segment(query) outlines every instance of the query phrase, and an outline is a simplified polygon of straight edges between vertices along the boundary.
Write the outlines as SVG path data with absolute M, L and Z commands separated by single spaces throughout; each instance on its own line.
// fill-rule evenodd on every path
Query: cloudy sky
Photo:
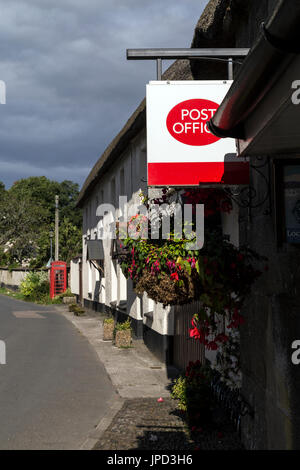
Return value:
M 145 82 L 155 78 L 155 63 L 151 61 L 126 61 L 126 48 L 153 47 L 189 47 L 192 39 L 194 26 L 208 0 L 9 0 L 0 0 L 1 6 L 0 29 L 0 78 L 7 86 L 6 104 L 0 106 L 0 178 L 8 187 L 16 180 L 30 176 L 43 175 L 56 180 L 70 179 L 82 184 L 97 159 L 128 118 L 145 94 Z

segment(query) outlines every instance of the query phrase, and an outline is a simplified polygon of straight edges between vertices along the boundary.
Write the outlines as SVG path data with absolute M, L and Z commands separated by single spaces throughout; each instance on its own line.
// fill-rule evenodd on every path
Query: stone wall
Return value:
M 29 270 L 23 269 L 18 269 L 10 270 L 7 268 L 0 268 L 0 286 L 3 287 L 9 287 L 7 288 L 17 289 L 22 281 L 26 275 L 28 271 Z
M 245 243 L 258 252 L 268 257 L 268 268 L 253 287 L 243 311 L 247 321 L 241 329 L 241 340 L 243 383 L 242 394 L 254 411 L 253 417 L 246 415 L 242 421 L 242 436 L 245 447 L 253 449 L 300 449 L 300 366 L 293 365 L 291 361 L 291 344 L 296 339 L 300 339 L 300 247 L 286 244 L 279 246 L 276 239 L 275 209 L 273 197 L 274 191 L 272 159 L 267 157 L 266 164 L 262 169 L 270 186 L 270 197 L 256 209 L 241 211 L 239 223 L 241 244 Z M 262 22 L 266 20 L 276 4 L 276 0 L 211 0 L 196 27 L 192 47 L 251 47 L 257 36 Z M 204 68 L 203 63 L 194 61 L 191 66 L 195 79 L 212 78 L 226 78 L 226 69 L 216 65 L 208 65 Z M 257 171 L 251 169 L 251 181 L 257 193 L 255 204 L 263 200 L 268 187 Z M 264 162 L 251 160 L 251 164 L 260 164 Z
M 300 280 L 300 251 L 298 246 L 285 244 L 279 246 L 276 239 L 275 202 L 274 198 L 273 163 L 271 157 L 267 157 L 263 169 L 270 186 L 270 196 L 263 205 L 242 215 L 240 223 L 240 240 L 268 258 L 268 268 L 253 288 L 244 309 L 247 323 L 241 330 L 241 342 L 243 381 L 242 393 L 254 410 L 254 417 L 246 416 L 242 422 L 243 441 L 249 449 L 300 449 L 299 423 L 300 405 L 297 399 L 300 395 L 300 371 L 291 361 L 291 345 L 300 330 L 300 292 L 296 291 Z M 235 43 L 237 47 L 251 46 L 255 40 L 262 22 L 266 20 L 277 1 L 248 1 L 248 7 L 245 11 L 246 15 L 241 15 L 238 23 L 236 20 L 238 11 L 232 15 L 235 26 Z M 251 169 L 251 181 L 257 193 L 256 204 L 263 200 L 268 188 L 256 169 Z M 261 165 L 261 161 L 251 161 L 255 165 Z
M 300 449 L 299 424 L 300 408 L 299 398 L 300 394 L 300 369 L 291 362 L 291 343 L 300 336 L 300 293 L 298 289 L 300 278 L 300 247 L 287 244 L 279 246 L 276 239 L 274 201 L 272 197 L 272 189 L 273 181 L 271 177 L 271 195 L 262 206 L 249 212 L 241 222 L 241 238 L 255 250 L 268 258 L 267 264 L 268 268 L 254 286 L 243 311 L 247 322 L 241 330 L 241 342 L 243 381 L 243 395 L 254 409 L 254 418 L 247 416 L 243 419 L 242 426 L 244 440 L 249 448 L 262 449 Z M 253 168 L 251 174 L 252 182 L 257 194 L 256 202 L 263 201 L 267 187 L 259 174 Z M 272 159 L 266 156 L 265 176 L 269 176 L 268 165 L 271 169 L 270 175 L 272 175 Z M 251 163 L 258 164 L 257 160 Z
M 10 270 L 9 268 L 1 267 L 0 268 L 0 287 L 6 287 L 12 289 L 16 289 L 18 288 L 25 277 L 29 270 L 28 268 L 17 268 Z M 48 271 L 47 267 L 46 269 L 40 269 L 43 270 Z

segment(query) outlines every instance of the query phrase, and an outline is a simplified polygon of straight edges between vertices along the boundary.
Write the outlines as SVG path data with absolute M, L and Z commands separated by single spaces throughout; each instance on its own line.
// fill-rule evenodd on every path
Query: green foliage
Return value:
M 29 272 L 21 283 L 20 286 L 20 292 L 26 299 L 36 301 L 34 300 L 40 301 L 44 299 L 49 295 L 49 286 L 48 273 L 42 271 L 40 272 Z
M 60 259 L 64 260 L 64 261 L 68 262 L 76 255 L 81 252 L 82 248 L 82 229 L 75 225 L 66 217 L 62 221 L 60 227 L 59 233 L 60 253 Z
M 75 296 L 72 292 L 71 294 L 71 290 L 68 288 L 63 292 L 60 294 L 59 294 L 52 299 L 52 303 L 62 303 L 64 297 L 74 297 L 74 301 L 76 298 Z
M 108 318 L 104 319 L 103 323 L 106 324 L 114 324 L 114 318 Z
M 194 321 L 191 336 L 204 344 L 207 348 L 216 350 L 227 338 L 223 335 L 218 335 L 218 329 L 215 314 L 221 315 L 226 318 L 232 327 L 237 328 L 243 321 L 243 317 L 239 313 L 252 285 L 261 273 L 254 264 L 267 258 L 260 256 L 245 246 L 238 248 L 229 242 L 218 227 L 211 227 L 205 220 L 204 235 L 204 247 L 200 250 L 190 250 L 190 244 L 196 236 L 195 232 L 190 231 L 191 237 L 183 230 L 183 234 L 180 239 L 178 234 L 174 234 L 174 218 L 170 218 L 170 232 L 166 240 L 159 231 L 162 226 L 162 220 L 159 215 L 155 215 L 155 221 L 160 236 L 155 239 L 142 237 L 143 231 L 151 232 L 153 222 L 151 209 L 149 219 L 144 216 L 137 214 L 131 218 L 128 224 L 128 236 L 122 240 L 122 245 L 128 252 L 119 257 L 119 262 L 125 276 L 132 279 L 136 293 L 142 295 L 145 291 L 150 298 L 165 305 L 180 305 L 194 301 L 201 301 L 201 309 Z M 203 202 L 207 205 L 207 217 L 215 217 L 215 213 L 222 211 L 228 212 L 231 208 L 231 203 L 222 191 L 201 190 L 184 193 L 191 199 L 185 202 L 193 204 Z M 153 202 L 159 205 L 162 201 L 145 199 L 148 210 Z M 132 225 L 136 230 L 136 237 L 130 237 Z M 166 203 L 166 194 L 161 199 Z
M 41 267 L 46 264 L 50 256 L 50 242 L 49 235 L 50 231 L 54 232 L 55 206 L 55 194 L 59 195 L 60 221 L 60 259 L 69 262 L 72 257 L 81 251 L 81 210 L 75 207 L 79 191 L 78 185 L 70 181 L 57 182 L 50 180 L 44 177 L 34 177 L 18 180 L 7 192 L 0 183 L 0 263 L 7 266 L 15 263 L 19 265 L 25 263 L 29 264 L 31 268 Z
M 77 307 L 77 308 L 73 310 L 74 315 L 77 316 L 81 316 L 85 314 L 85 310 L 78 306 Z
M 178 408 L 187 413 L 188 420 L 190 424 L 197 424 L 202 423 L 210 418 L 210 413 L 213 403 L 210 383 L 211 384 L 212 373 L 210 367 L 203 365 L 198 361 L 195 362 L 190 362 L 186 369 L 185 374 L 176 379 L 172 388 L 171 395 L 173 399 L 178 400 Z
M 130 319 L 125 320 L 127 321 L 121 323 L 117 323 L 115 327 L 115 331 L 118 331 L 131 330 L 131 323 Z
M 116 333 L 119 331 L 125 331 L 127 330 L 131 331 L 131 322 L 129 318 L 124 322 L 120 323 L 116 323 L 113 334 L 114 338 L 116 337 Z
M 69 312 L 73 312 L 75 308 L 76 309 L 77 308 L 77 304 L 73 303 L 75 304 L 70 304 L 68 308 L 69 310 Z
M 39 177 L 31 177 L 19 180 L 7 191 L 11 195 L 24 195 L 29 198 L 32 202 L 40 205 L 45 213 L 49 222 L 54 219 L 55 209 L 54 201 L 55 199 L 55 195 L 59 195 L 60 216 L 62 220 L 65 217 L 72 221 L 73 224 L 80 228 L 81 226 L 81 211 L 75 207 L 77 198 L 79 193 L 79 189 L 78 184 L 71 181 L 66 180 L 60 183 L 59 182 L 50 180 L 44 176 Z
M 70 288 L 67 288 L 65 291 L 60 294 L 59 294 L 55 297 L 58 298 L 63 299 L 65 297 L 74 297 L 75 300 L 75 295 L 71 292 Z
M 4 198 L 5 192 L 5 187 L 4 183 L 0 181 L 0 200 L 1 200 L 3 196 Z
M 186 411 L 187 407 L 187 400 L 186 396 L 187 382 L 185 377 L 181 376 L 180 377 L 176 379 L 172 388 L 171 397 L 174 399 L 178 400 L 178 408 L 181 410 Z
M 69 311 L 74 313 L 75 316 L 80 316 L 84 314 L 85 312 L 85 310 L 80 307 L 80 306 L 76 304 L 73 304 L 69 305 Z
M 2 247 L 0 247 L 0 266 L 8 266 L 9 264 L 9 257 L 7 253 L 6 253 Z

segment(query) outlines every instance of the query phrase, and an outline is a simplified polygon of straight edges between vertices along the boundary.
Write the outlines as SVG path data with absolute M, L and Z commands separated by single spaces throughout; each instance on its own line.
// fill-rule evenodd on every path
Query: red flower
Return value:
M 172 280 L 178 281 L 179 279 L 178 273 L 176 272 L 174 273 L 172 273 L 170 277 Z
M 214 341 L 210 341 L 207 345 L 207 349 L 216 350 L 218 349 L 218 346 L 216 342 Z
M 220 334 L 219 334 L 215 337 L 215 341 L 218 342 L 224 343 L 228 341 L 229 337 L 226 335 L 222 333 Z
M 195 339 L 199 339 L 201 338 L 201 334 L 197 327 L 196 327 L 192 329 L 190 329 L 190 337 Z

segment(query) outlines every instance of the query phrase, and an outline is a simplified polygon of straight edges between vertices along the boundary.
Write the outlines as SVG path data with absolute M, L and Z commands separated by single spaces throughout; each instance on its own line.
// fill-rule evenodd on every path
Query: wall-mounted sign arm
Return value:
M 219 60 L 222 58 L 228 61 L 228 77 L 231 81 L 233 77 L 233 57 L 244 57 L 248 54 L 249 50 L 248 48 L 173 48 L 169 49 L 165 48 L 153 48 L 151 49 L 127 49 L 126 54 L 128 60 L 156 60 L 157 68 L 157 80 L 161 81 L 162 75 L 162 60 L 195 59 Z

